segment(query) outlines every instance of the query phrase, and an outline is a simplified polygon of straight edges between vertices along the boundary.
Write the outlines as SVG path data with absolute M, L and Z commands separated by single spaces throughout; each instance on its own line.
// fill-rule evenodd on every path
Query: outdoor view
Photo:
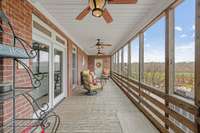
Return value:
M 178 6 L 175 10 L 175 80 L 175 92 L 179 94 L 190 98 L 194 97 L 194 70 L 194 50 L 195 42 L 194 44 L 195 36 L 195 0 L 185 0 L 183 3 Z
M 112 68 L 115 73 L 115 64 L 116 62 L 115 57 L 115 53 L 112 57 Z
M 135 39 L 131 41 L 131 73 L 130 78 L 131 78 L 135 80 L 139 80 L 139 37 L 136 37 Z
M 114 71 L 117 72 L 117 54 L 115 54 L 114 59 L 115 59 L 114 66 Z
M 174 15 L 174 33 L 175 31 L 174 40 L 175 38 L 174 45 L 174 91 L 175 93 L 188 98 L 194 98 L 194 68 L 195 42 L 194 44 L 195 36 L 195 0 L 185 0 L 179 5 L 175 8 Z M 163 16 L 156 22 L 144 32 L 144 67 L 143 82 L 146 84 L 156 88 L 162 91 L 166 90 L 165 89 L 165 42 L 166 22 L 166 18 L 167 17 Z M 129 77 L 135 80 L 139 80 L 139 37 L 137 37 L 131 41 L 130 51 L 131 53 L 131 60 L 130 69 L 131 71 Z M 127 66 L 128 58 L 128 44 L 123 49 L 123 57 L 122 74 L 127 74 L 128 64 Z M 121 55 L 122 48 L 116 55 L 116 61 L 119 61 L 118 65 L 116 65 L 120 71 L 121 69 L 121 64 L 122 60 Z M 118 71 L 120 74 L 122 72 Z
M 42 105 L 44 103 L 48 103 L 49 101 L 49 69 L 48 70 L 49 62 L 49 47 L 47 45 L 43 44 L 39 44 L 39 46 L 36 42 L 36 44 L 33 44 L 34 49 L 37 50 L 38 54 L 37 55 L 32 61 L 32 70 L 35 76 L 40 77 L 41 81 L 41 85 L 36 89 L 33 89 L 31 95 L 38 101 L 39 105 Z
M 119 58 L 118 56 L 119 60 L 118 66 L 119 64 L 118 69 L 118 73 L 121 74 L 122 61 L 122 49 L 120 49 L 118 54 Z
M 165 21 L 165 17 L 162 17 L 162 18 L 149 28 L 144 34 L 144 80 L 143 78 L 144 82 L 145 83 L 149 85 L 158 88 L 163 91 L 164 91 L 165 85 Z
M 128 45 L 126 45 L 123 49 L 123 59 L 122 72 L 124 76 L 128 76 Z

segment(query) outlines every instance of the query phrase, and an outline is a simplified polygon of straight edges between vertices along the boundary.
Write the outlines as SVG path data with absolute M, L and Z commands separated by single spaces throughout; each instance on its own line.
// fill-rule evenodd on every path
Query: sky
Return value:
M 128 63 L 128 45 L 126 45 L 123 49 L 123 57 L 124 57 L 123 61 L 124 63 Z
M 181 4 L 176 7 L 175 12 L 175 28 L 174 26 L 175 34 L 175 62 L 189 62 L 194 61 L 194 48 L 195 44 L 194 43 L 195 23 L 195 0 L 184 0 Z M 165 60 L 165 17 L 162 17 L 162 18 L 149 28 L 144 34 L 144 62 L 164 62 Z M 137 36 L 131 43 L 131 57 L 135 58 L 131 58 L 131 62 L 138 62 L 139 60 L 139 40 Z M 125 50 L 123 54 L 127 55 L 127 50 Z M 125 56 L 124 59 L 127 60 L 128 56 Z
M 175 48 L 175 60 L 176 58 L 177 62 L 186 61 L 194 61 L 194 50 L 195 42 L 194 44 L 195 24 L 195 0 L 185 0 L 182 4 L 178 6 L 175 12 L 175 16 L 177 16 L 175 20 L 175 39 L 176 37 L 175 42 L 177 45 Z
M 131 55 L 131 62 L 137 62 L 138 64 L 139 60 L 139 37 L 136 37 L 131 43 L 131 52 L 132 50 Z

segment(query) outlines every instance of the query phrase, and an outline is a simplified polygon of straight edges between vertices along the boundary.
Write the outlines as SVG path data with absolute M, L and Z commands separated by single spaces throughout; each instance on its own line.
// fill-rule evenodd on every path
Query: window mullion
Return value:
M 144 80 L 144 33 L 140 33 L 139 36 L 139 82 L 143 82 Z
M 133 73 L 131 71 L 131 43 L 129 41 L 128 46 L 128 70 L 127 75 L 129 79 L 131 75 L 129 74 Z
M 168 94 L 173 94 L 174 89 L 175 73 L 175 67 L 174 50 L 175 52 L 174 47 L 175 49 L 174 44 L 174 9 L 169 9 L 167 13 L 166 20 L 166 46 L 165 50 L 166 48 L 165 55 L 165 63 L 166 61 L 165 66 L 165 93 Z
M 196 22 L 195 26 L 196 24 L 195 28 L 196 26 L 195 34 L 196 38 L 195 39 L 195 103 L 199 108 L 200 106 L 200 73 L 199 75 L 200 71 L 200 0 L 196 0 Z

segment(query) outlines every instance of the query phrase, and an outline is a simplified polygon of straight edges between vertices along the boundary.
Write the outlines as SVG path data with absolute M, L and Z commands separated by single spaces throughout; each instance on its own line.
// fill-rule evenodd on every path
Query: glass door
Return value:
M 99 58 L 95 59 L 95 74 L 97 77 L 101 77 L 103 69 L 103 60 L 101 59 L 97 59 Z
M 45 44 L 38 43 L 34 43 L 33 46 L 33 48 L 37 51 L 37 55 L 32 61 L 32 70 L 34 75 L 40 79 L 41 79 L 41 84 L 38 88 L 34 88 L 31 93 L 31 94 L 36 100 L 39 104 L 40 105 L 42 106 L 43 103 L 49 103 L 49 82 L 50 74 L 49 67 L 50 63 L 49 56 L 50 58 L 49 50 L 49 46 Z
M 76 48 L 73 48 L 72 55 L 72 80 L 73 90 L 77 85 L 77 52 Z
M 64 83 L 65 76 L 64 72 L 65 74 L 65 68 L 63 67 L 66 67 L 64 58 L 65 52 L 64 48 L 58 45 L 56 45 L 54 46 L 53 55 L 53 100 L 54 98 L 53 103 L 54 105 L 58 103 L 63 97 L 64 99 L 64 89 L 66 89 Z

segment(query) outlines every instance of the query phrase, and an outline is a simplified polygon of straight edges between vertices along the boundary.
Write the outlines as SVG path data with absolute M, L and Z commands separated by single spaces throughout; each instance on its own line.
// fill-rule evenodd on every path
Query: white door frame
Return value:
M 49 98 L 48 102 L 49 100 L 48 106 L 49 104 L 49 109 L 53 108 L 56 104 L 60 102 L 64 97 L 67 97 L 67 61 L 67 43 L 66 39 L 65 39 L 60 36 L 53 30 L 36 16 L 34 15 L 32 15 L 32 19 L 40 24 L 47 29 L 52 33 L 52 36 L 50 37 L 39 31 L 33 27 L 32 28 L 32 40 L 34 40 L 37 42 L 45 44 L 48 46 L 49 46 Z M 54 56 L 54 48 L 58 48 L 57 47 L 61 48 L 63 52 L 63 94 L 58 98 L 54 99 L 54 79 L 54 69 L 53 71 L 54 64 L 53 60 Z M 60 43 L 56 41 L 56 36 L 58 36 L 64 40 L 65 42 L 65 44 L 60 44 Z
M 41 43 L 47 45 L 49 48 L 49 58 L 48 56 L 49 60 L 49 69 L 48 67 L 49 71 L 49 86 L 48 91 L 49 89 L 48 95 L 49 99 L 48 100 L 48 105 L 51 109 L 52 107 L 52 103 L 51 99 L 52 99 L 51 95 L 52 85 L 51 87 L 52 75 L 51 77 L 52 73 L 52 58 L 51 60 L 52 54 L 51 55 L 52 51 L 52 50 L 51 46 L 52 48 L 52 43 L 51 39 L 50 39 L 44 35 L 40 34 L 38 34 L 38 33 L 34 31 L 34 30 L 33 28 L 33 32 L 32 36 L 33 40 L 39 43 Z
M 67 45 L 63 45 L 56 42 L 53 43 L 51 39 L 47 38 L 47 37 L 40 34 L 38 34 L 34 32 L 33 35 L 33 40 L 39 43 L 42 43 L 48 46 L 49 46 L 49 90 L 49 94 L 48 104 L 50 108 L 52 108 L 57 104 L 65 97 L 67 97 L 67 63 Z M 63 52 L 63 59 L 62 57 L 63 64 L 63 68 L 62 66 L 63 72 L 62 74 L 63 80 L 62 84 L 63 88 L 63 93 L 59 96 L 54 99 L 54 49 L 57 49 Z
M 75 81 L 76 83 L 75 84 L 72 84 L 72 89 L 76 88 L 78 83 L 77 82 L 78 82 L 78 72 L 77 71 L 78 71 L 78 64 L 77 61 L 78 61 L 78 52 L 76 47 L 72 47 L 72 65 L 73 65 L 73 54 L 76 54 L 76 61 L 75 61 L 76 68 L 75 68 L 76 70 L 75 71 L 76 71 L 76 74 L 74 76 L 73 73 L 72 73 L 72 78 L 75 78 L 76 81 Z M 72 66 L 72 72 L 74 68 L 73 68 L 73 66 Z M 73 51 L 75 49 L 75 51 Z M 75 76 L 75 77 L 74 77 Z M 73 80 L 73 79 L 72 80 Z
M 63 69 L 62 72 L 62 78 L 63 76 L 62 83 L 62 87 L 63 91 L 62 92 L 59 96 L 55 97 L 54 96 L 54 86 L 53 88 L 54 84 L 54 59 L 53 57 L 52 60 L 53 64 L 52 75 L 53 80 L 52 81 L 52 100 L 53 106 L 54 106 L 60 102 L 63 98 L 67 96 L 67 82 L 66 84 L 67 79 L 66 81 L 67 75 L 66 77 L 67 72 L 67 68 L 66 61 L 67 61 L 66 56 L 67 54 L 66 53 L 67 49 L 66 51 L 66 46 L 63 45 L 56 42 L 53 46 L 52 55 L 54 57 L 54 49 L 56 49 L 63 52 L 62 59 L 63 64 L 61 65 L 63 65 L 62 68 Z

